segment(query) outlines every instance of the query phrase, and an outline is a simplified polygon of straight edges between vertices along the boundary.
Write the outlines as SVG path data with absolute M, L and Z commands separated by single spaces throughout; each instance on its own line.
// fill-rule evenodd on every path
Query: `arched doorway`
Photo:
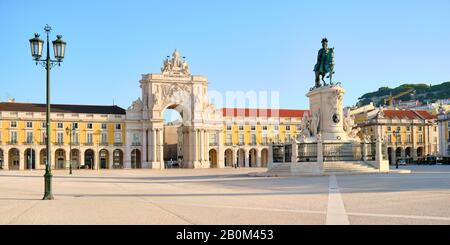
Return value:
M 261 152 L 261 167 L 262 167 L 266 168 L 268 165 L 268 149 L 263 149 Z
M 9 164 L 9 169 L 12 170 L 19 170 L 20 162 L 20 153 L 18 149 L 14 148 L 13 148 L 8 151 Z
M 99 163 L 100 169 L 108 169 L 109 167 L 109 154 L 108 150 L 104 149 L 101 149 L 99 153 Z
M 39 164 L 42 166 L 46 165 L 47 161 L 47 156 L 46 152 L 47 152 L 45 148 L 41 150 L 40 153 L 40 160 Z
M 166 108 L 163 112 L 164 125 L 163 146 L 163 156 L 164 162 L 166 167 L 175 167 L 168 165 L 173 165 L 177 163 L 179 158 L 182 154 L 181 150 L 179 150 L 179 147 L 182 146 L 182 134 L 180 130 L 182 130 L 182 110 L 179 106 L 175 105 L 171 105 Z
M 237 155 L 237 166 L 240 167 L 245 167 L 245 150 L 243 149 L 239 149 Z
M 209 156 L 210 166 L 212 168 L 217 168 L 217 151 L 215 149 L 211 149 L 209 152 Z
M 249 152 L 249 167 L 256 167 L 257 165 L 257 150 L 255 149 L 251 149 Z
M 423 148 L 424 147 L 418 147 L 417 150 L 417 157 L 419 158 L 423 158 L 424 157 Z
M 141 157 L 141 153 L 139 149 L 133 149 L 131 153 L 131 167 L 134 169 L 140 169 L 142 168 Z
M 396 161 L 400 161 L 398 160 L 402 159 L 402 148 L 400 147 L 399 146 L 396 150 L 395 157 L 396 155 Z
M 3 167 L 4 165 L 4 155 L 2 154 L 4 154 L 2 149 L 0 149 L 0 169 L 1 169 L 5 168 Z
M 405 153 L 406 163 L 412 163 L 412 149 L 411 147 L 408 147 L 405 149 Z
M 66 162 L 65 150 L 61 149 L 57 149 L 55 152 L 55 167 L 58 169 L 65 169 L 66 167 L 66 165 L 65 160 Z
M 12 148 L 8 153 L 9 163 L 8 163 L 10 171 L 11 170 L 19 170 L 20 162 L 20 153 L 18 149 L 14 148 Z
M 25 165 L 25 169 L 36 169 L 35 163 L 36 161 L 36 157 L 35 150 L 30 148 L 29 148 L 25 150 L 24 155 Z
M 391 165 L 394 164 L 394 160 L 393 149 L 394 148 L 388 147 L 387 151 L 388 153 L 389 164 Z
M 84 156 L 84 163 L 85 167 L 89 169 L 93 169 L 94 165 L 94 151 L 90 149 L 89 149 L 85 151 Z
M 228 167 L 233 167 L 234 163 L 233 150 L 231 149 L 227 149 L 225 152 L 224 156 L 225 160 L 225 166 Z
M 77 149 L 72 149 L 71 154 L 71 158 L 72 168 L 79 169 L 80 167 L 80 151 Z
M 113 168 L 118 169 L 124 168 L 123 167 L 123 154 L 122 150 L 118 149 L 115 149 L 113 153 Z

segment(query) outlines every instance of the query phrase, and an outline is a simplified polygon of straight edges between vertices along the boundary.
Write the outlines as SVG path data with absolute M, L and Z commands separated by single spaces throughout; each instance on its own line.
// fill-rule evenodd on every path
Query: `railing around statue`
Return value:
M 387 154 L 388 152 L 386 143 L 383 143 L 382 146 L 382 160 L 388 160 L 388 156 Z
M 285 154 L 284 150 L 284 146 L 278 145 L 274 145 L 273 148 L 273 162 L 276 163 L 283 163 L 284 161 Z
M 376 159 L 376 143 L 366 143 L 366 157 L 367 161 L 375 161 Z M 364 144 L 363 142 L 363 146 L 364 148 Z
M 362 144 L 342 143 L 324 143 L 323 146 L 323 158 L 324 162 L 348 161 L 362 161 L 363 159 L 363 146 Z
M 298 157 L 297 162 L 317 162 L 317 143 L 302 143 L 298 145 Z

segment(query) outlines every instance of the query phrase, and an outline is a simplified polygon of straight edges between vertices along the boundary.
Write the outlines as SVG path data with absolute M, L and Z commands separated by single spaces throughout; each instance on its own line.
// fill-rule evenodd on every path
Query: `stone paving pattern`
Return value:
M 55 201 L 42 201 L 43 191 L 43 171 L 0 171 L 0 224 L 225 224 L 337 224 L 341 223 L 358 224 L 450 224 L 450 166 L 407 166 L 401 168 L 413 170 L 411 174 L 378 174 L 308 177 L 284 177 L 272 178 L 247 176 L 249 172 L 264 171 L 263 169 L 216 169 L 192 170 L 188 169 L 152 170 L 77 170 L 70 177 L 67 171 L 53 171 L 54 177 L 53 189 Z

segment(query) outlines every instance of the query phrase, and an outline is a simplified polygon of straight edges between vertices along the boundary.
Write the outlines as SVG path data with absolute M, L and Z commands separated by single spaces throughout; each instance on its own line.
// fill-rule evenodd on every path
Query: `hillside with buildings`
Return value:
M 423 105 L 431 103 L 439 102 L 443 102 L 439 100 L 447 100 L 450 96 L 450 81 L 440 84 L 436 85 L 418 84 L 404 84 L 395 88 L 384 87 L 380 87 L 377 91 L 367 93 L 360 97 L 358 103 L 359 106 L 367 105 L 372 102 L 377 106 L 387 104 L 391 98 L 393 104 L 398 103 L 405 102 L 412 103 L 418 105 Z

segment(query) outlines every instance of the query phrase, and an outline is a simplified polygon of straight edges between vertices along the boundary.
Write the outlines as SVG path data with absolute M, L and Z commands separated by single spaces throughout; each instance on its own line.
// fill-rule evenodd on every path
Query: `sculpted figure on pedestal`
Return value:
M 317 62 L 314 68 L 315 74 L 315 87 L 320 87 L 322 86 L 321 82 L 322 80 L 324 86 L 328 85 L 325 83 L 324 78 L 327 74 L 330 74 L 326 77 L 330 79 L 330 84 L 332 84 L 332 76 L 334 73 L 334 48 L 328 48 L 328 42 L 327 38 L 323 38 L 321 42 L 322 42 L 322 48 L 319 50 L 317 58 Z

